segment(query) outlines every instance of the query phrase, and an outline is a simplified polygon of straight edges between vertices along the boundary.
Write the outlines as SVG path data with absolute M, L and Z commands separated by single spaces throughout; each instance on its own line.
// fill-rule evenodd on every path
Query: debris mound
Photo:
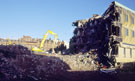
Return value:
M 58 58 L 50 56 L 45 56 L 35 55 L 31 53 L 32 52 L 28 50 L 28 48 L 18 45 L 11 45 L 7 46 L 0 46 L 0 81 L 44 81 L 42 80 L 46 81 L 57 74 L 58 73 L 64 72 L 70 69 L 68 65 Z

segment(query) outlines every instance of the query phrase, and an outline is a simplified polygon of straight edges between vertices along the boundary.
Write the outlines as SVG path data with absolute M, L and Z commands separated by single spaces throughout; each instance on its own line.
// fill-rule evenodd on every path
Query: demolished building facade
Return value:
M 76 27 L 73 33 L 74 33 L 74 35 L 70 40 L 70 51 L 73 53 L 77 53 L 82 52 L 84 53 L 93 50 L 97 52 L 97 55 L 100 60 L 100 62 L 103 62 L 108 59 L 112 63 L 117 61 L 118 62 L 135 62 L 135 20 L 134 22 L 135 16 L 135 11 L 132 10 L 126 7 L 115 1 L 114 1 L 105 12 L 102 16 L 96 15 L 98 14 L 93 15 L 93 17 L 89 19 L 83 20 L 79 20 L 75 22 L 73 22 L 73 26 L 77 26 Z M 107 65 L 106 63 L 103 64 Z

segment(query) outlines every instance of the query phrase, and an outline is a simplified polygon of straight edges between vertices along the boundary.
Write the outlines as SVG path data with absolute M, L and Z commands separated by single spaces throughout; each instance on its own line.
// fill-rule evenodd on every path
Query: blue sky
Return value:
M 73 35 L 74 26 L 72 26 L 72 22 L 73 22 L 80 19 L 87 19 L 91 17 L 92 17 L 93 14 L 97 14 L 102 15 L 111 3 L 114 0 L 0 0 L 0 38 L 8 38 L 15 39 L 20 38 L 24 35 L 26 35 L 30 36 L 34 38 L 42 38 L 43 36 L 47 31 L 47 30 L 51 30 L 56 33 L 58 34 L 58 38 L 61 40 L 64 40 L 69 41 L 70 39 Z M 115 0 L 122 4 L 134 10 L 135 10 L 135 0 Z M 53 38 L 50 34 L 49 37 Z

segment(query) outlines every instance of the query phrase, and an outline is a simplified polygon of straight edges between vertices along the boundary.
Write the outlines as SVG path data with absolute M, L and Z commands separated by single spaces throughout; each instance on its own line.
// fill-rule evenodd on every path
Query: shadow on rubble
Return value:
M 66 74 L 68 79 L 69 80 L 64 80 L 67 81 L 119 81 L 118 77 L 113 75 L 103 75 L 101 74 L 97 71 L 72 71 L 74 72 L 70 72 Z
M 120 65 L 118 69 L 117 69 L 119 76 L 120 81 L 135 81 L 135 76 L 134 78 L 135 74 L 135 62 L 130 62 L 126 63 L 120 63 Z
M 52 77 L 54 78 L 48 81 L 135 81 L 135 76 L 134 78 L 135 74 L 135 63 L 131 62 L 133 63 L 129 62 L 131 63 L 124 63 L 121 68 L 116 70 L 116 73 L 102 73 L 99 71 L 72 71 L 61 73 L 61 74 L 54 77 Z
M 41 55 L 38 55 L 32 54 L 32 52 L 28 50 L 29 49 L 20 45 L 10 45 L 8 46 L 0 45 L 0 81 L 48 81 L 49 78 L 57 75 L 61 73 L 63 73 L 70 69 L 70 67 L 64 62 L 57 57 Z
M 55 49 L 54 47 L 55 52 L 58 53 L 60 52 L 61 54 L 65 54 L 65 53 L 67 49 L 65 45 L 64 44 L 60 44 L 62 45 L 56 47 Z
M 135 62 L 129 62 L 127 63 L 120 63 L 118 69 L 120 72 L 131 72 L 129 73 L 134 72 L 135 74 Z
M 101 74 L 100 72 L 96 71 L 73 71 L 69 72 L 64 72 L 63 74 L 63 72 L 56 74 L 58 75 L 52 76 L 51 77 L 46 80 L 48 81 L 135 81 L 135 76 L 134 78 L 135 72 L 134 74 L 126 73 L 111 74 Z

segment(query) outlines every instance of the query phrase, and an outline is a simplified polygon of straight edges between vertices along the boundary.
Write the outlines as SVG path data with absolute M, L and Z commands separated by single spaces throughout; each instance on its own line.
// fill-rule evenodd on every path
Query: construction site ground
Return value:
M 135 81 L 135 71 L 125 70 L 118 70 L 116 74 L 105 74 L 101 73 L 97 70 L 96 70 L 95 66 L 90 58 L 88 54 L 83 54 L 85 55 L 80 54 L 70 55 L 52 54 L 41 54 L 31 53 L 26 47 L 20 46 L 14 46 L 10 45 L 12 46 L 0 46 L 0 81 Z
M 57 73 L 59 74 L 51 78 L 51 81 L 135 81 L 135 77 L 133 76 L 135 76 L 135 72 L 131 72 L 131 71 L 129 72 L 125 71 L 127 72 L 117 70 L 117 73 L 115 74 L 104 74 L 98 71 L 94 70 L 94 67 L 88 67 L 86 64 L 86 66 L 84 65 L 80 70 L 79 67 L 74 67 L 66 72 L 61 73 Z M 63 59 L 66 64 L 67 62 L 69 66 L 72 65 L 72 66 L 74 65 L 76 61 L 74 59 L 74 61 L 68 58 L 66 60 L 64 57 L 69 57 L 67 56 L 71 57 L 76 56 L 80 56 L 78 55 L 67 55 L 51 54 L 47 54 L 43 53 L 45 54 L 35 54 L 37 55 L 50 56 L 57 57 L 61 59 L 62 59 L 63 56 L 64 59 Z M 69 61 L 70 60 L 73 62 L 68 63 Z

